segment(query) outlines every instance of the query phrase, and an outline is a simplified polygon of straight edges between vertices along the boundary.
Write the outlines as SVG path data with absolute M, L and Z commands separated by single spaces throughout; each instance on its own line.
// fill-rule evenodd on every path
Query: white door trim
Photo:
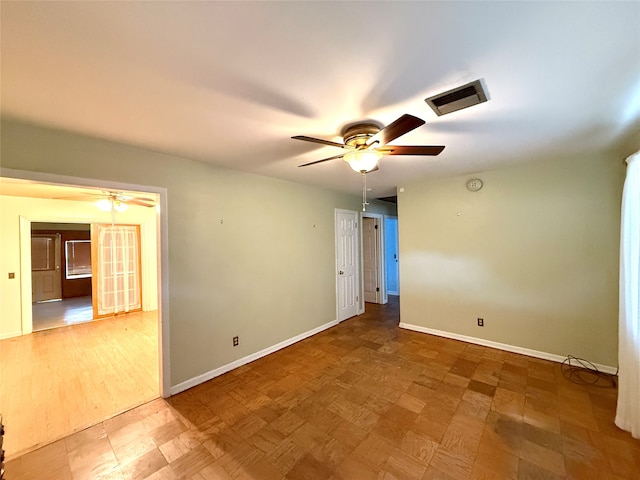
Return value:
M 170 397 L 169 327 L 169 259 L 168 249 L 167 189 L 162 187 L 140 185 L 61 175 L 47 173 L 26 171 L 4 168 L 0 167 L 0 177 L 30 180 L 38 182 L 60 184 L 81 187 L 94 187 L 106 190 L 128 190 L 152 193 L 158 195 L 158 205 L 156 209 L 156 230 L 158 265 L 157 277 L 158 285 L 158 310 L 159 346 L 158 350 L 159 360 L 160 393 L 163 398 Z M 30 247 L 26 249 L 21 247 L 21 282 L 22 326 L 24 334 L 31 333 L 32 325 L 31 303 L 30 299 L 31 291 L 31 270 Z M 31 219 L 20 217 L 20 239 L 22 246 L 24 238 L 28 238 L 30 243 Z M 64 222 L 68 220 L 63 218 L 45 220 Z M 77 222 L 77 218 L 72 221 Z
M 385 251 L 384 234 L 384 215 L 380 214 L 364 212 L 361 217 L 365 217 L 377 219 L 378 228 L 376 230 L 377 258 L 376 257 L 377 266 L 377 282 L 380 289 L 377 295 L 377 303 L 384 304 L 388 303 L 388 298 L 386 288 L 386 278 L 384 258 Z
M 31 230 L 31 221 L 22 216 L 19 217 L 20 229 L 19 233 L 20 251 L 20 255 L 21 307 L 21 314 L 22 333 L 23 335 L 32 333 L 33 329 L 32 310 L 32 300 L 31 296 L 32 288 L 32 281 L 31 272 L 32 268 L 31 261 L 31 248 L 30 244 Z

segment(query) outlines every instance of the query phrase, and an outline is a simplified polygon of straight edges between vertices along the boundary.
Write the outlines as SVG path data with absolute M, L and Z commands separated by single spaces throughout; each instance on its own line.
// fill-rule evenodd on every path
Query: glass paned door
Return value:
M 134 311 L 141 310 L 141 269 L 140 246 L 140 230 L 138 225 L 110 225 L 94 224 L 92 228 L 92 263 L 95 267 L 94 271 L 93 292 L 94 316 L 99 317 Z

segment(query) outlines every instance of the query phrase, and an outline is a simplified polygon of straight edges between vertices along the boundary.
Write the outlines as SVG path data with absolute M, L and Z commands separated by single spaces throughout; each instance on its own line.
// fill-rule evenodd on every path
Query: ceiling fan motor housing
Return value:
M 367 142 L 371 137 L 379 132 L 381 128 L 377 125 L 372 123 L 362 123 L 349 126 L 344 129 L 342 135 L 345 144 L 355 148 L 360 148 L 367 146 Z

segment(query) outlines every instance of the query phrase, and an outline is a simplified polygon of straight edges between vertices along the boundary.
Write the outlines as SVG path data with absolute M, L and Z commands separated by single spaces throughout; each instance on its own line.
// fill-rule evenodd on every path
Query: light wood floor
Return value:
M 92 296 L 84 296 L 65 299 L 60 301 L 44 302 L 36 303 L 32 304 L 33 326 L 33 331 L 38 331 L 93 321 Z
M 4 445 L 8 458 L 13 458 L 25 452 L 62 438 L 159 396 L 157 311 L 121 315 L 99 321 L 48 330 L 0 341 L 0 408 L 6 428 Z
M 282 480 L 410 480 L 639 480 L 640 442 L 613 425 L 617 389 L 574 384 L 562 375 L 559 364 L 451 340 L 399 329 L 397 304 L 387 306 L 367 305 L 367 314 L 346 321 L 329 330 L 165 400 L 158 399 L 8 463 L 6 477 L 11 480 L 43 479 L 70 480 L 98 479 L 197 480 L 227 479 Z

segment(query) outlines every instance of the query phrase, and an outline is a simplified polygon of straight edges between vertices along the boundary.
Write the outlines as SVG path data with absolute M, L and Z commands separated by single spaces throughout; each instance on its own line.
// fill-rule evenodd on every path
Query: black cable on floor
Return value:
M 600 371 L 594 364 L 584 359 L 568 355 L 561 365 L 561 369 L 563 376 L 574 383 L 585 385 L 590 385 L 605 388 L 615 388 L 617 385 L 617 374 L 611 374 Z

